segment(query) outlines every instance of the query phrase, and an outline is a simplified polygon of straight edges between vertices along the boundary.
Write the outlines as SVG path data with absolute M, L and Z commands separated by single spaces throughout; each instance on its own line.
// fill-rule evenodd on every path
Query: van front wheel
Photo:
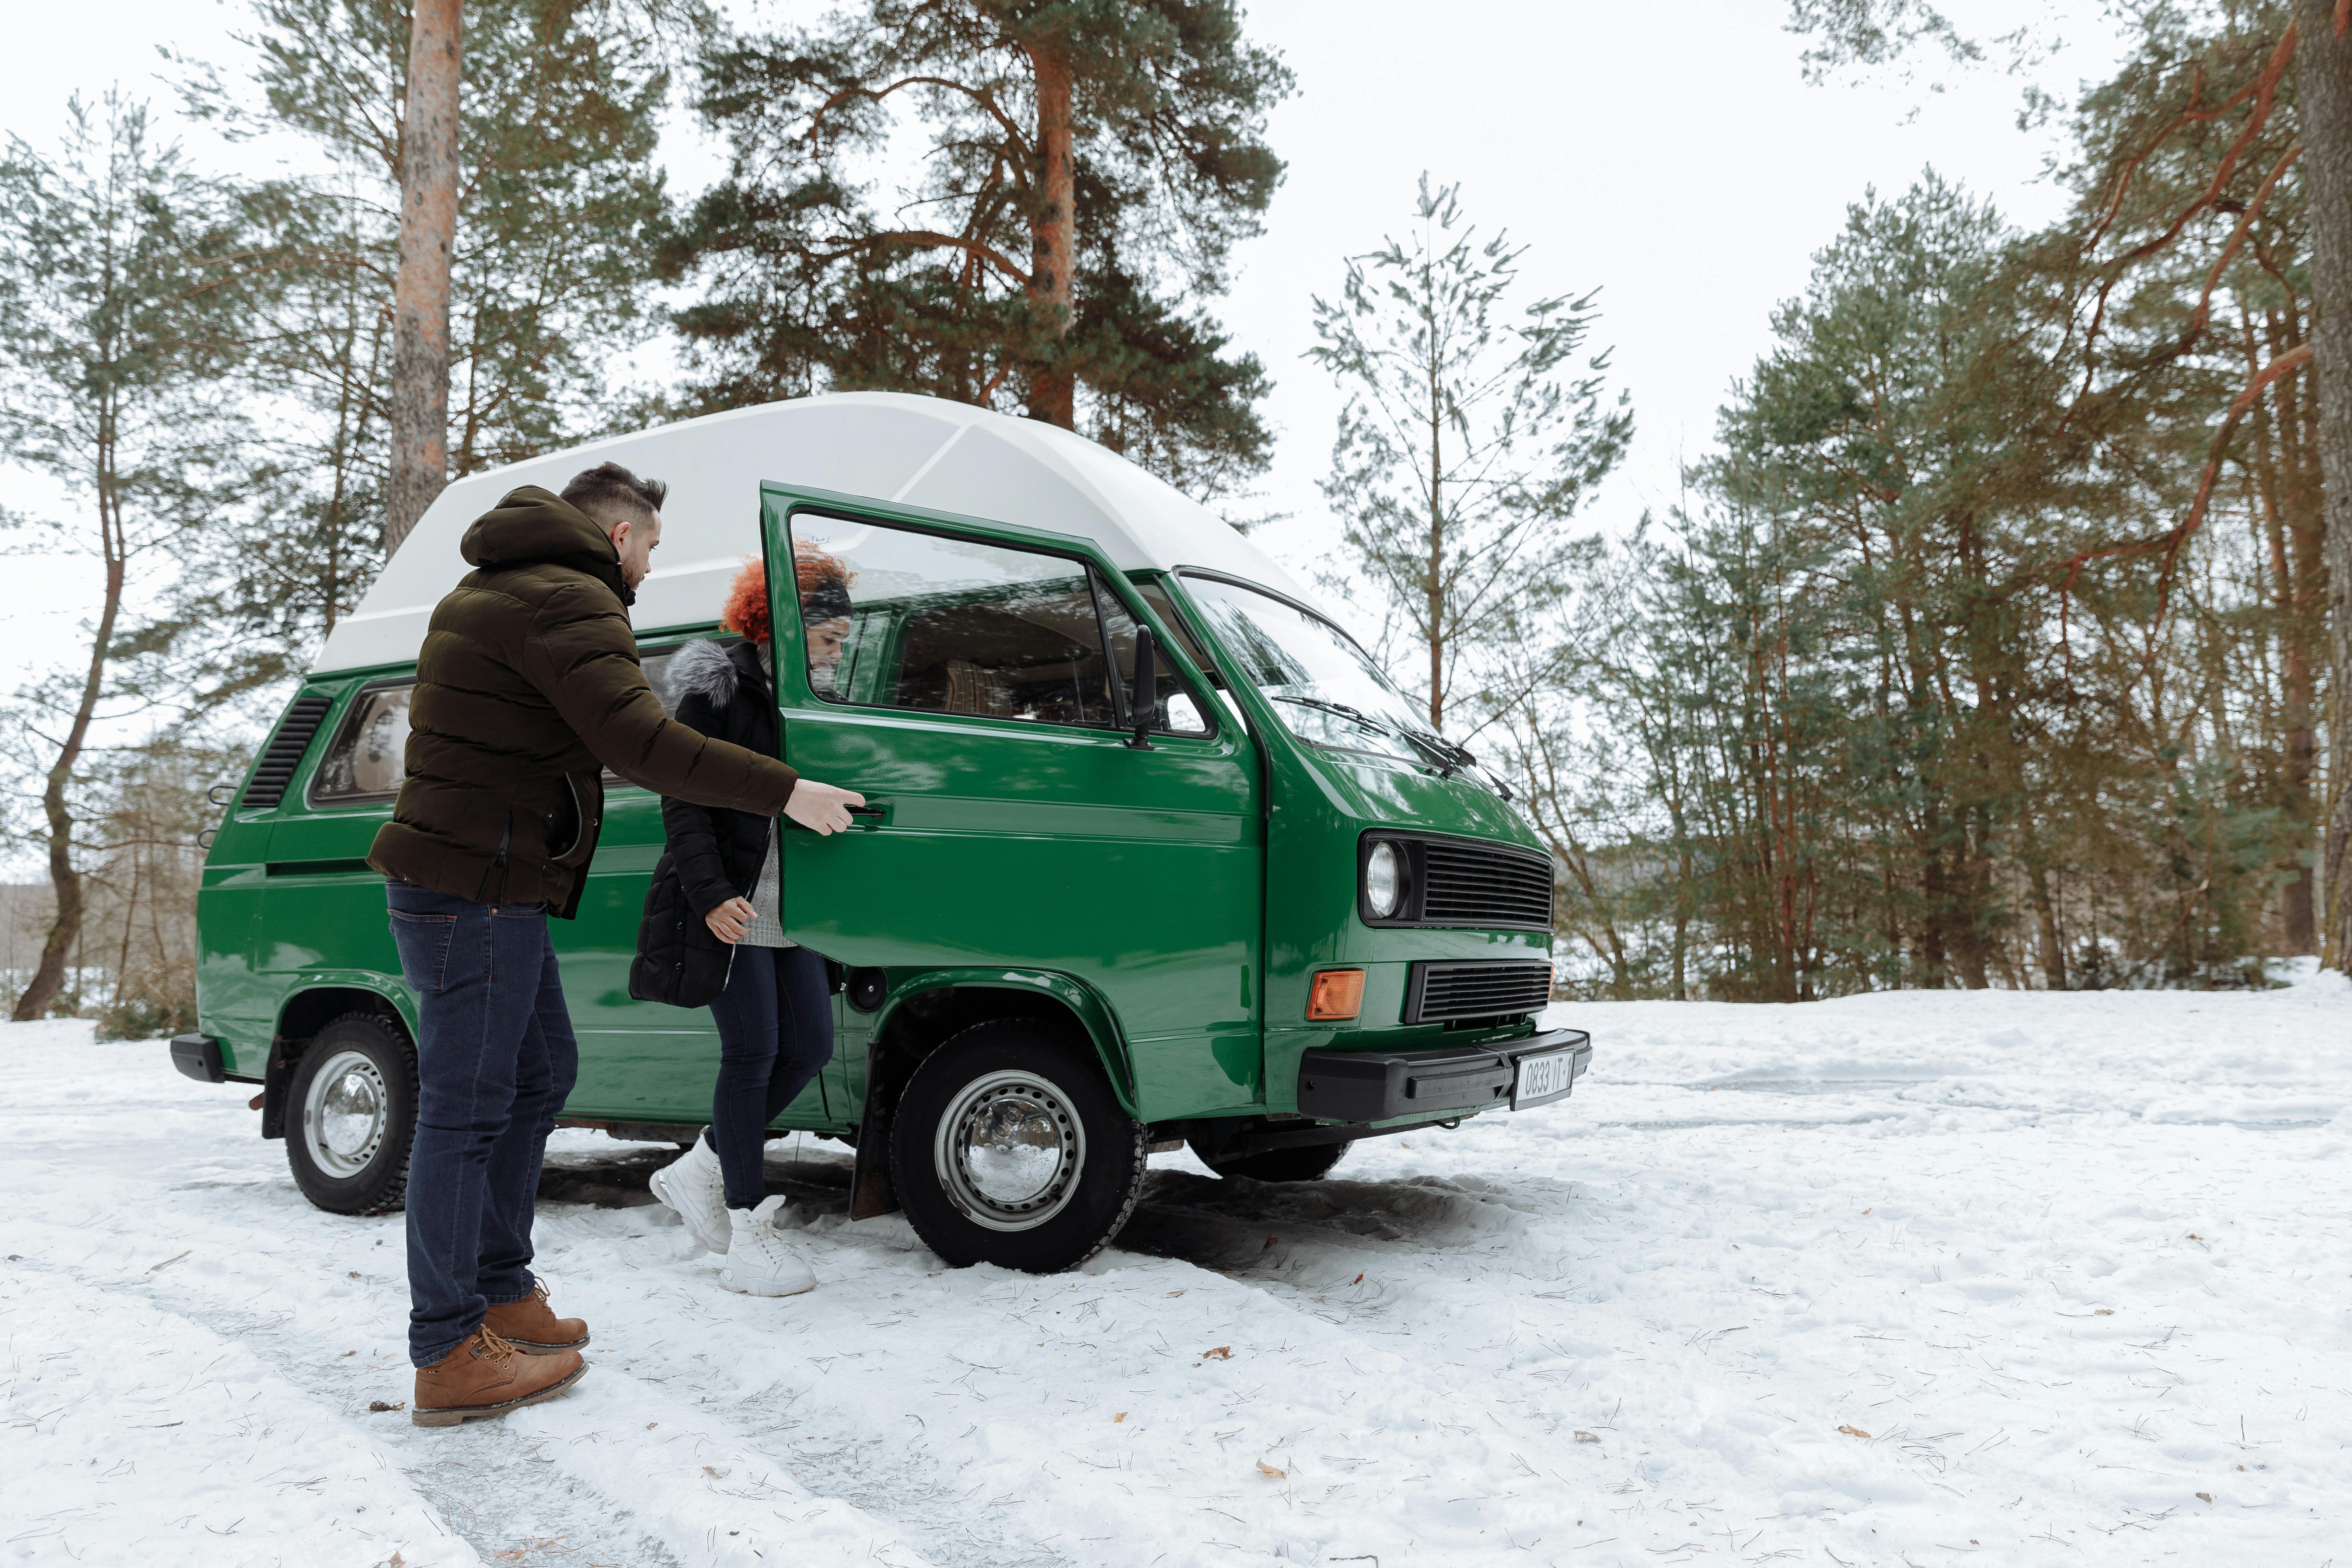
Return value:
M 315 1206 L 339 1215 L 371 1215 L 392 1213 L 404 1205 L 419 1093 L 415 1051 L 401 1026 L 378 1014 L 355 1011 L 337 1017 L 320 1029 L 296 1067 L 289 1085 L 285 1136 L 289 1165 L 298 1186 Z
M 1031 1020 L 999 1020 L 972 1026 L 950 1038 L 916 1067 L 894 1114 L 890 1157 L 896 1195 L 918 1235 L 940 1257 L 955 1267 L 986 1262 L 1038 1274 L 1066 1269 L 1095 1255 L 1122 1229 L 1139 1194 L 1146 1168 L 1145 1130 L 1121 1109 L 1090 1052 L 1050 1035 Z

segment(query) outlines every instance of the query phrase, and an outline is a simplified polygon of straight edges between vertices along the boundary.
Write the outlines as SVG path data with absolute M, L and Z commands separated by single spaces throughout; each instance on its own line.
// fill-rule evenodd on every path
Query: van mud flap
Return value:
M 887 1215 L 900 1208 L 889 1173 L 889 1145 L 894 1109 L 901 1085 L 891 1069 L 896 1053 L 886 1052 L 879 1037 L 867 1043 L 867 1069 L 860 1129 L 856 1140 L 849 1217 L 852 1222 Z

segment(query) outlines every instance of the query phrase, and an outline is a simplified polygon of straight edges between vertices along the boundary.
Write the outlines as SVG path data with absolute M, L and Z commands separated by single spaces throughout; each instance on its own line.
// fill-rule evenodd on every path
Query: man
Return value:
M 406 1199 L 415 1423 L 446 1426 L 557 1395 L 584 1373 L 585 1323 L 554 1315 L 531 1269 L 533 1206 L 546 1138 L 576 1078 L 577 1056 L 546 921 L 574 916 L 602 819 L 601 766 L 659 794 L 771 817 L 781 813 L 821 834 L 846 829 L 860 795 L 802 779 L 779 761 L 695 732 L 667 716 L 644 679 L 626 612 L 658 542 L 666 487 L 609 462 L 575 477 L 559 497 L 533 485 L 516 489 L 467 531 L 460 552 L 474 570 L 436 606 L 419 658 L 404 785 L 369 858 L 388 879 L 389 918 L 405 980 L 419 1000 L 419 1104 Z

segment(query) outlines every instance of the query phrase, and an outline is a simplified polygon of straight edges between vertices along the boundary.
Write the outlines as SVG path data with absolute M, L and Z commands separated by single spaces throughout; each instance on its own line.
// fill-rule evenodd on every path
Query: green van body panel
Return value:
M 1309 745 L 1292 737 L 1255 686 L 1213 682 L 1187 645 L 1223 656 L 1177 572 L 1119 573 L 1089 539 L 772 484 L 758 498 L 772 582 L 792 583 L 790 521 L 803 510 L 936 531 L 1066 556 L 1092 566 L 1193 692 L 1213 727 L 1206 736 L 1156 734 L 1139 750 L 1120 731 L 836 702 L 815 695 L 797 658 L 776 670 L 784 756 L 806 775 L 864 791 L 885 813 L 832 837 L 784 831 L 786 930 L 841 963 L 885 971 L 885 1001 L 869 1015 L 835 997 L 835 1059 L 774 1125 L 844 1133 L 860 1125 L 868 1049 L 913 998 L 946 986 L 1026 991 L 1050 996 L 1087 1029 L 1122 1106 L 1143 1122 L 1295 1111 L 1300 1052 L 1474 1044 L 1530 1033 L 1532 1022 L 1480 1032 L 1402 1023 L 1408 969 L 1415 960 L 1549 958 L 1549 931 L 1370 928 L 1356 916 L 1360 839 L 1371 827 L 1446 835 L 1544 850 L 1515 809 L 1475 784 L 1397 759 Z M 388 802 L 310 807 L 310 781 L 361 689 L 414 672 L 413 666 L 337 672 L 302 686 L 332 704 L 277 807 L 229 806 L 209 852 L 199 895 L 199 1017 L 235 1077 L 260 1080 L 287 1007 L 325 984 L 374 992 L 415 1025 L 388 931 L 382 879 L 363 863 Z M 664 840 L 657 797 L 608 779 L 607 816 L 576 921 L 551 922 L 582 1064 L 567 1119 L 682 1125 L 707 1121 L 719 1047 L 709 1013 L 631 1000 L 626 983 L 644 894 Z M 1347 1024 L 1308 1024 L 1304 1013 L 1314 972 L 1337 965 L 1367 971 L 1361 1016 Z M 799 647 L 797 595 L 773 602 L 777 647 Z M 641 630 L 647 653 L 717 628 L 707 625 Z M 1153 601 L 1185 617 L 1171 627 Z

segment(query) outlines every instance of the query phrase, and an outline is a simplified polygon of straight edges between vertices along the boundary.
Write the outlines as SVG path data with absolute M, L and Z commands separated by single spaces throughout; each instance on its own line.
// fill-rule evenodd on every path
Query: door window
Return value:
M 1166 586 L 1156 580 L 1136 584 L 1136 591 L 1181 641 L 1196 666 L 1210 677 L 1213 688 L 1219 688 L 1215 696 L 1223 701 L 1211 703 L 1246 731 L 1249 727 L 1246 716 L 1227 689 L 1222 689 L 1223 675 L 1207 651 L 1197 639 L 1191 627 L 1178 609 Z
M 1153 731 L 1183 735 L 1207 735 L 1212 729 L 1199 703 L 1163 652 L 1155 661 Z M 1106 587 L 1100 596 L 1119 679 L 1134 702 L 1135 652 L 1137 626 L 1119 599 Z M 1152 606 L 1160 613 L 1163 623 L 1174 628 L 1197 664 L 1206 662 L 1160 590 Z M 1142 590 L 1149 598 L 1156 590 Z
M 1046 723 L 1108 727 L 1117 722 L 1117 705 L 1091 582 L 1086 566 L 1065 556 L 803 512 L 791 520 L 811 689 L 826 701 Z

